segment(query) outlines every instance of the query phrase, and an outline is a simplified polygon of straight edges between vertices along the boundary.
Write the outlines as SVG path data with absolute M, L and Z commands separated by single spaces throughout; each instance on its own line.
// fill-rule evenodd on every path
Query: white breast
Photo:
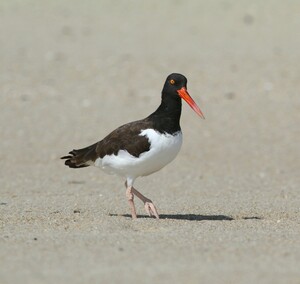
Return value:
M 177 156 L 182 144 L 182 133 L 179 131 L 173 135 L 167 134 L 162 134 L 152 129 L 141 130 L 140 135 L 147 137 L 151 145 L 149 151 L 143 153 L 138 157 L 134 157 L 125 150 L 120 150 L 117 155 L 109 155 L 99 158 L 95 162 L 95 166 L 102 168 L 106 172 L 120 175 L 133 180 L 140 176 L 146 176 L 159 170 L 172 161 Z

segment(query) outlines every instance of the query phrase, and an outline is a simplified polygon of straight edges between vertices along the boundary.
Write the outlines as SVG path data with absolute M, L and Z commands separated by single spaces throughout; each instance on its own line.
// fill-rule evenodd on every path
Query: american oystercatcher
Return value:
M 68 155 L 60 159 L 66 159 L 65 164 L 71 168 L 79 168 L 91 166 L 95 166 L 100 168 L 106 172 L 119 175 L 125 177 L 126 196 L 130 205 L 132 218 L 137 218 L 134 202 L 134 196 L 138 197 L 144 203 L 145 209 L 149 216 L 155 216 L 158 220 L 159 216 L 157 210 L 152 201 L 143 195 L 133 187 L 135 179 L 141 176 L 146 176 L 158 171 L 172 161 L 178 153 L 182 144 L 182 134 L 180 126 L 180 120 L 182 105 L 181 99 L 184 99 L 190 106 L 200 117 L 204 118 L 200 109 L 191 97 L 187 91 L 187 81 L 186 77 L 180 74 L 174 73 L 168 76 L 163 87 L 161 99 L 161 103 L 157 110 L 144 119 L 128 123 L 117 128 L 102 140 L 88 147 L 76 150 L 72 150 Z

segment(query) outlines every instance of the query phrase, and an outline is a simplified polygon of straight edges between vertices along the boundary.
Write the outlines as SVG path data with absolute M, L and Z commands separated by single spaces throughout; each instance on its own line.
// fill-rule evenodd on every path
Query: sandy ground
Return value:
M 0 283 L 36 283 L 300 283 L 300 173 L 299 147 L 300 143 L 300 64 L 300 1 L 294 1 L 70 1 L 26 1 L 9 0 L 0 2 L 0 144 Z M 206 121 L 200 120 L 185 103 L 181 123 L 184 134 L 184 145 L 176 160 L 160 172 L 136 181 L 136 187 L 157 204 L 162 220 L 146 218 L 141 202 L 138 206 L 139 220 L 131 221 L 122 178 L 107 175 L 94 168 L 72 170 L 64 166 L 59 157 L 71 149 L 86 146 L 97 141 L 120 124 L 147 116 L 158 106 L 163 83 L 167 75 L 173 72 L 184 73 L 189 80 L 189 91 L 205 113 Z

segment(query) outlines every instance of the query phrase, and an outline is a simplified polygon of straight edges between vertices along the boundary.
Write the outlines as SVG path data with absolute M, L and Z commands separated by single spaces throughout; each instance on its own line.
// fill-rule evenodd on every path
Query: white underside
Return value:
M 140 135 L 148 138 L 151 145 L 150 150 L 141 154 L 139 157 L 134 157 L 125 150 L 120 150 L 117 155 L 107 155 L 102 158 L 97 159 L 94 164 L 97 167 L 99 167 L 108 173 L 115 174 L 126 177 L 129 187 L 133 183 L 136 178 L 140 176 L 147 176 L 159 170 L 172 161 L 177 156 L 182 144 L 182 134 L 180 130 L 174 135 L 166 134 L 162 134 L 152 129 L 141 130 Z

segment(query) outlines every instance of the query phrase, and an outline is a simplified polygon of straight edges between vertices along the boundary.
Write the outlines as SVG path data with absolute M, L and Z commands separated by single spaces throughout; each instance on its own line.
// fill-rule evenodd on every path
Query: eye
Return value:
M 172 79 L 168 82 L 170 82 L 170 84 L 174 85 L 175 84 L 175 80 Z

